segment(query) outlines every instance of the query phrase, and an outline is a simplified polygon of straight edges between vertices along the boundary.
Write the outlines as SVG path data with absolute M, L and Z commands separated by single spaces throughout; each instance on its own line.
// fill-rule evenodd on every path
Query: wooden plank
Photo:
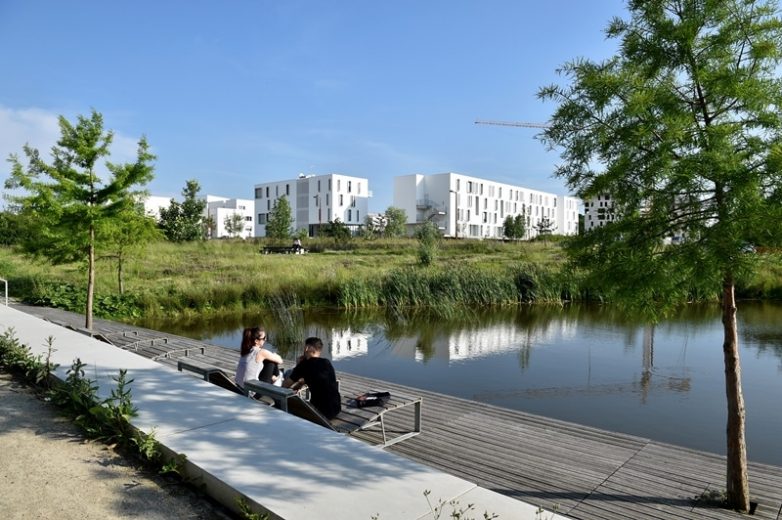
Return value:
M 373 389 L 391 392 L 392 396 L 419 395 L 423 397 L 423 433 L 387 449 L 397 454 L 466 479 L 503 494 L 562 513 L 573 519 L 633 520 L 638 519 L 681 519 L 746 520 L 745 516 L 729 510 L 713 507 L 697 499 L 703 491 L 724 489 L 725 458 L 719 455 L 688 449 L 633 436 L 565 422 L 365 377 L 339 372 L 341 391 L 346 398 Z M 138 334 L 127 334 L 127 343 L 136 338 L 168 337 L 168 344 L 140 348 L 138 354 L 150 357 L 178 349 L 205 346 L 206 351 L 186 359 L 216 366 L 232 375 L 239 358 L 238 350 L 210 345 L 196 340 L 97 319 L 92 330 L 117 338 L 130 329 Z M 782 507 L 782 467 L 749 463 L 750 496 L 760 504 L 753 518 L 779 520 Z M 78 326 L 83 322 L 81 316 L 57 310 L 26 307 L 27 312 Z M 386 415 L 386 425 L 389 430 L 403 431 L 412 421 L 412 410 L 401 409 L 399 415 Z M 379 432 L 371 430 L 355 434 L 359 438 L 377 443 L 382 441 Z M 162 363 L 176 368 L 176 359 L 160 359 Z

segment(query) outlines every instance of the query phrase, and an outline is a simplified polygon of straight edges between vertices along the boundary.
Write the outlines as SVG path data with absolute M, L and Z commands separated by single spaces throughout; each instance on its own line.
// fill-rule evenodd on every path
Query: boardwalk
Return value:
M 387 449 L 414 460 L 474 482 L 483 487 L 579 519 L 698 519 L 730 519 L 747 518 L 740 514 L 712 506 L 704 497 L 724 489 L 725 462 L 723 457 L 660 443 L 647 439 L 601 430 L 343 373 L 338 373 L 343 390 L 350 393 L 359 389 L 379 388 L 424 396 L 423 434 Z M 177 357 L 186 356 L 218 366 L 232 374 L 239 352 L 190 339 L 97 319 L 93 329 L 117 345 L 175 367 Z M 750 486 L 753 500 L 758 504 L 753 518 L 782 520 L 782 468 L 750 463 Z M 83 318 L 66 312 L 40 308 L 24 308 L 28 312 L 57 322 L 80 326 Z M 374 433 L 366 433 L 367 441 L 378 441 Z M 402 416 L 399 420 L 405 422 L 412 418 Z

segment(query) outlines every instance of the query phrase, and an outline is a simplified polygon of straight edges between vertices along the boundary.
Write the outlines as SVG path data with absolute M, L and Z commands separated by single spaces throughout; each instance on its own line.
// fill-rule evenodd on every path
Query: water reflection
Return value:
M 725 401 L 720 313 L 717 305 L 693 306 L 654 326 L 628 315 L 616 307 L 584 306 L 537 306 L 470 310 L 445 318 L 421 312 L 396 315 L 379 312 L 304 312 L 302 325 L 305 335 L 320 336 L 336 369 L 484 402 L 718 453 L 724 453 Z M 744 389 L 747 405 L 747 434 L 750 459 L 782 465 L 782 450 L 777 450 L 777 440 L 782 434 L 782 416 L 777 409 L 782 393 L 782 327 L 782 305 L 771 303 L 741 303 L 739 311 Z M 245 315 L 216 321 L 185 324 L 145 324 L 151 326 L 238 349 L 241 328 L 263 322 L 273 344 L 281 326 L 272 315 Z M 301 346 L 294 345 L 279 349 L 290 361 L 300 354 Z

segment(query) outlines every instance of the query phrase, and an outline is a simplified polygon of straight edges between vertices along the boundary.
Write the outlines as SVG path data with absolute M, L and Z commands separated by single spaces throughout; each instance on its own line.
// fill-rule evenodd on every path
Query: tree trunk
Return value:
M 741 372 L 739 356 L 734 285 L 732 277 L 728 276 L 723 282 L 722 309 L 722 319 L 724 330 L 724 342 L 723 346 L 725 370 L 726 391 L 728 408 L 727 419 L 727 499 L 729 507 L 742 512 L 748 512 L 750 508 L 745 433 L 745 409 L 741 381 Z
M 85 326 L 88 330 L 92 329 L 92 318 L 94 291 L 95 271 L 95 248 L 94 244 L 95 240 L 95 231 L 93 225 L 90 223 L 89 232 L 88 257 L 88 271 L 87 294 L 87 298 L 85 314 Z
M 123 267 L 123 254 L 120 252 L 118 255 L 118 286 L 119 294 L 122 295 L 124 294 L 124 290 Z

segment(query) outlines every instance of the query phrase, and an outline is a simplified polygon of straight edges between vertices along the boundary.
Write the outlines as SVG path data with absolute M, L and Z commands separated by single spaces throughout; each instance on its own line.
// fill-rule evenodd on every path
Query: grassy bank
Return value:
M 515 304 L 521 302 L 545 302 L 594 298 L 600 292 L 583 288 L 577 276 L 562 270 L 564 256 L 558 244 L 539 242 L 505 243 L 489 241 L 443 241 L 435 264 L 425 268 L 418 265 L 417 244 L 414 240 L 355 240 L 342 249 L 330 242 L 309 241 L 307 245 L 315 252 L 305 255 L 261 255 L 259 242 L 222 240 L 181 244 L 162 242 L 151 244 L 125 265 L 125 295 L 119 295 L 115 262 L 107 259 L 98 263 L 95 315 L 129 319 L 143 315 L 149 317 L 238 311 L 280 306 L 360 308 L 379 306 L 393 307 Z M 32 260 L 7 247 L 0 249 L 0 276 L 9 280 L 11 295 L 31 302 L 80 311 L 84 308 L 85 272 L 79 264 L 55 266 Z M 750 297 L 782 297 L 782 269 L 777 255 L 768 255 L 767 266 L 759 270 L 758 276 L 741 287 L 739 292 Z

